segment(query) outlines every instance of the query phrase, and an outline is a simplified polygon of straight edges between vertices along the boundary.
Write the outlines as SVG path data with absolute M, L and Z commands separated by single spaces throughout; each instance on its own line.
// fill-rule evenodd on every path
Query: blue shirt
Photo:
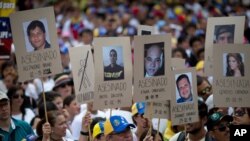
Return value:
M 34 135 L 34 133 L 31 127 L 27 122 L 19 120 L 12 118 L 11 119 L 11 124 L 9 128 L 9 132 L 6 131 L 1 128 L 0 129 L 0 134 L 3 135 L 3 141 L 21 141 L 25 140 L 28 135 Z

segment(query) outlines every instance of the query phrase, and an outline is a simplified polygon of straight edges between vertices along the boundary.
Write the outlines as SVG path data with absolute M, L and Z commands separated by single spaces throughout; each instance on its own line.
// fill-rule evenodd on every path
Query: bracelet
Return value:
M 81 131 L 81 133 L 80 131 L 81 135 L 85 136 L 89 136 L 89 132 L 85 132 Z

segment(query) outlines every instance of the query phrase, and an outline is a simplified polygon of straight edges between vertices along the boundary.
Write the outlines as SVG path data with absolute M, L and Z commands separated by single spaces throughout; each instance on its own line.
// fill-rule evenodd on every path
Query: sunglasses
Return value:
M 204 95 L 208 93 L 213 89 L 211 88 L 213 87 L 209 86 L 203 89 L 199 92 L 197 93 L 200 95 Z
M 239 111 L 235 111 L 234 116 L 241 117 L 245 115 L 247 113 L 243 110 L 237 110 Z
M 67 82 L 63 83 L 57 87 L 65 88 L 67 86 L 72 86 L 72 82 Z
M 220 124 L 217 126 L 219 127 L 212 130 L 219 130 L 221 132 L 225 131 L 228 126 L 229 129 L 230 123 L 225 123 L 227 124 Z
M 14 99 L 18 99 L 19 97 L 23 99 L 26 97 L 24 95 L 20 95 L 16 94 L 11 97 Z

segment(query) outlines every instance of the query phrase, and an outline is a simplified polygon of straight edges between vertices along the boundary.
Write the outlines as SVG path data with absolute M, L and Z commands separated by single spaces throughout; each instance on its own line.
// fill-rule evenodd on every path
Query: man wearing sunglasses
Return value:
M 202 98 L 204 102 L 205 101 L 206 101 L 209 96 L 212 95 L 212 87 L 208 80 L 206 80 L 208 79 L 200 76 L 197 76 L 197 86 L 198 96 Z
M 234 114 L 234 119 L 233 124 L 238 125 L 250 125 L 250 108 L 248 108 L 236 107 L 235 109 L 234 107 L 234 112 L 233 116 Z
M 215 141 L 230 141 L 230 131 L 229 126 L 232 121 L 233 121 L 233 117 L 228 115 L 223 115 L 223 114 L 219 112 L 215 112 L 208 117 L 207 128 L 210 133 L 210 134 L 214 140 Z
M 11 117 L 10 104 L 9 99 L 6 94 L 0 91 L 0 135 L 4 137 L 3 138 L 1 141 L 16 141 L 27 140 L 30 136 L 34 136 L 34 133 L 30 125 L 26 122 L 12 118 Z

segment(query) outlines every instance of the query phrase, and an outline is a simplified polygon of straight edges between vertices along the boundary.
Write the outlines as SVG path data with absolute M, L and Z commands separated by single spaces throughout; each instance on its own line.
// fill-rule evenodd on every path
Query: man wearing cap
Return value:
M 10 107 L 10 103 L 8 98 L 6 94 L 0 91 L 0 135 L 3 140 L 1 141 L 21 141 L 25 139 L 25 140 L 31 136 L 35 135 L 30 125 L 27 123 L 23 121 L 12 118 L 11 119 Z
M 137 102 L 139 103 L 134 103 L 131 109 L 133 122 L 134 122 L 137 127 L 135 134 L 136 134 L 137 139 L 140 139 L 141 135 L 146 131 L 149 129 L 149 120 L 143 116 L 145 112 L 145 103 L 143 102 Z
M 215 43 L 220 44 L 222 44 L 233 43 L 234 39 L 234 26 L 232 25 L 222 25 L 218 26 L 218 27 L 215 33 L 216 38 Z
M 102 121 L 100 122 L 99 122 L 94 125 L 93 132 L 93 141 L 105 141 L 104 130 L 104 122 Z
M 207 128 L 210 134 L 214 140 L 215 141 L 230 141 L 230 131 L 229 126 L 231 124 L 229 123 L 233 121 L 233 117 L 228 115 L 223 115 L 223 114 L 219 112 L 215 112 L 208 117 Z
M 112 116 L 108 119 L 105 121 L 104 126 L 104 132 L 106 139 L 106 141 L 133 141 L 137 140 L 133 136 L 131 129 L 132 128 L 130 127 L 135 128 L 135 125 L 127 122 L 127 121 L 124 117 L 115 115 L 113 116 Z M 136 140 L 133 140 L 134 139 Z

